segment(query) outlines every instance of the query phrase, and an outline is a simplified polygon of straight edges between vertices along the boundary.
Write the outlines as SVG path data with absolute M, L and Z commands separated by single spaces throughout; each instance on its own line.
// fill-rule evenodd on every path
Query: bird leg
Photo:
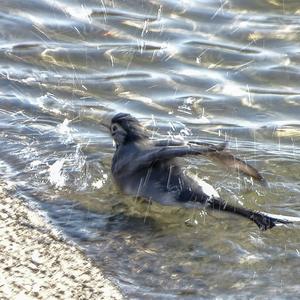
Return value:
M 208 207 L 212 209 L 216 209 L 233 213 L 237 214 L 246 218 L 254 222 L 261 230 L 265 230 L 270 229 L 275 226 L 276 226 L 276 223 L 287 224 L 292 222 L 288 222 L 290 221 L 275 218 L 267 215 L 267 214 L 258 211 L 254 211 L 241 207 L 234 206 L 227 203 L 224 201 L 225 200 L 212 198 L 207 201 Z

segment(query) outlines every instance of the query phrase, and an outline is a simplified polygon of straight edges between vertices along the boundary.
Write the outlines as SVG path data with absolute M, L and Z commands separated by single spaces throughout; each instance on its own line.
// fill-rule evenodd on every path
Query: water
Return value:
M 80 245 L 88 255 L 94 259 L 131 299 L 155 299 L 247 298 L 264 299 L 299 299 L 300 241 L 299 227 L 277 228 L 267 232 L 260 232 L 256 226 L 241 218 L 219 213 L 202 216 L 198 212 L 135 202 L 132 198 L 123 196 L 113 184 L 110 172 L 110 164 L 114 149 L 109 134 L 99 121 L 99 115 L 108 112 L 129 112 L 156 131 L 155 136 L 177 135 L 217 143 L 226 139 L 236 154 L 256 166 L 268 180 L 269 188 L 247 182 L 243 177 L 231 173 L 200 157 L 184 158 L 183 164 L 214 185 L 224 199 L 259 210 L 300 217 L 300 118 L 300 53 L 299 48 L 300 10 L 298 1 L 255 1 L 251 0 L 213 1 L 54 1 L 45 0 L 33 1 L 2 0 L 0 11 L 0 164 L 1 176 L 11 187 L 12 192 L 34 203 L 71 239 Z M 199 222 L 197 226 L 187 227 L 183 221 L 192 216 Z

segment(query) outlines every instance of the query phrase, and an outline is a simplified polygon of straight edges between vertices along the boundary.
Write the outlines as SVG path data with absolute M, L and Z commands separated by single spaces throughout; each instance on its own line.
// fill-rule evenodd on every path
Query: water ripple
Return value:
M 282 295 L 294 298 L 298 290 L 298 278 L 289 270 L 299 267 L 299 236 L 297 228 L 280 228 L 264 233 L 259 232 L 246 221 L 219 213 L 204 215 L 199 212 L 161 206 L 154 204 L 150 207 L 120 193 L 113 183 L 110 173 L 113 145 L 108 130 L 100 124 L 100 119 L 105 113 L 128 112 L 139 118 L 159 139 L 173 136 L 216 143 L 226 140 L 234 153 L 257 167 L 269 181 L 269 188 L 264 188 L 250 183 L 241 176 L 219 168 L 212 162 L 201 157 L 188 157 L 181 163 L 213 184 L 226 200 L 256 209 L 299 217 L 300 103 L 299 79 L 300 69 L 299 32 L 299 5 L 294 1 L 221 0 L 203 1 L 144 0 L 113 1 L 3 0 L 0 11 L 0 174 L 16 194 L 36 203 L 67 236 L 78 244 L 118 282 L 128 296 L 133 299 L 191 299 L 225 297 L 254 298 L 259 288 L 261 297 L 272 298 Z M 183 221 L 193 216 L 199 225 L 187 229 Z

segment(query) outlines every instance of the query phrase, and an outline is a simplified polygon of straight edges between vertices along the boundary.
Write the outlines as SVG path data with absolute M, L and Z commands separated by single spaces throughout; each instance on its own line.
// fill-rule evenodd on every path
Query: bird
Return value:
M 115 151 L 112 159 L 111 170 L 114 181 L 121 191 L 125 194 L 146 199 L 151 202 L 155 201 L 163 205 L 176 205 L 189 208 L 194 207 L 203 207 L 207 209 L 217 210 L 238 215 L 252 221 L 262 230 L 266 230 L 280 224 L 287 224 L 291 222 L 287 219 L 266 213 L 249 209 L 242 206 L 233 205 L 221 198 L 219 194 L 210 184 L 187 173 L 185 169 L 179 164 L 178 158 L 193 155 L 202 155 L 221 161 L 226 165 L 234 169 L 238 169 L 247 175 L 260 182 L 265 182 L 263 176 L 253 167 L 242 160 L 236 157 L 228 151 L 226 143 L 213 144 L 196 141 L 186 141 L 168 139 L 166 140 L 158 140 L 152 139 L 150 134 L 142 125 L 138 119 L 127 113 L 117 113 L 111 119 L 109 127 L 110 132 L 115 144 Z

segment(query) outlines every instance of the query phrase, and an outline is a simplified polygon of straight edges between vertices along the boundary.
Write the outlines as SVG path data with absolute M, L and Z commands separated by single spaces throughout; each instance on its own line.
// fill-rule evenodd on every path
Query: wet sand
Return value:
M 18 299 L 22 300 L 37 299 L 123 299 L 122 295 L 114 285 L 104 277 L 100 269 L 93 265 L 92 261 L 84 256 L 82 252 L 74 245 L 64 239 L 61 234 L 54 229 L 39 212 L 20 199 L 13 198 L 7 195 L 2 185 L 0 189 L 0 262 L 1 267 L 0 278 L 0 299 Z

